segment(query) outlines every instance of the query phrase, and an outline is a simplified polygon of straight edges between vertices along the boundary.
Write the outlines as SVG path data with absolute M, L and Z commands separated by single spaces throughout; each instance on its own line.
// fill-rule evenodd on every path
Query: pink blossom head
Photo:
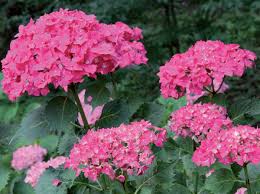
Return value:
M 16 170 L 22 170 L 27 168 L 34 164 L 34 163 L 41 162 L 46 154 L 47 154 L 47 150 L 43 148 L 38 145 L 28 145 L 30 146 L 25 146 L 18 149 L 13 153 L 13 158 L 11 163 L 12 167 Z
M 29 183 L 32 187 L 35 187 L 37 184 L 41 176 L 45 171 L 47 169 L 51 167 L 56 169 L 57 168 L 65 162 L 66 158 L 62 156 L 58 156 L 58 157 L 50 159 L 49 161 L 45 162 L 44 161 L 36 163 L 30 167 L 26 174 L 25 183 Z M 56 181 L 58 180 L 53 180 L 53 184 L 58 184 L 60 183 Z
M 260 130 L 249 126 L 244 126 L 240 125 L 240 126 L 233 127 L 229 129 L 218 132 L 213 132 L 207 135 L 207 139 L 203 140 L 200 145 L 194 153 L 193 158 L 193 162 L 200 166 L 209 166 L 213 164 L 217 160 L 222 163 L 225 164 L 237 163 L 241 166 L 248 163 L 256 164 L 260 163 Z
M 142 43 L 138 42 L 142 37 L 140 29 L 136 28 L 133 29 L 123 23 L 119 22 L 110 25 L 101 23 L 97 20 L 94 15 L 86 15 L 84 12 L 76 10 L 72 11 L 60 9 L 61 10 L 49 14 L 45 14 L 35 21 L 31 20 L 27 25 L 19 27 L 19 32 L 11 43 L 10 48 L 6 56 L 2 61 L 3 73 L 4 78 L 2 82 L 3 90 L 9 97 L 9 99 L 14 100 L 26 92 L 30 95 L 38 96 L 45 95 L 49 92 L 48 85 L 52 84 L 56 87 L 61 87 L 66 90 L 69 84 L 74 83 L 82 82 L 84 76 L 95 77 L 98 73 L 105 74 L 115 71 L 118 68 L 122 68 L 134 64 L 146 63 L 147 59 L 145 56 L 146 52 Z
M 133 122 L 128 125 L 123 124 L 116 128 L 100 129 L 98 131 L 90 130 L 86 134 L 77 145 L 76 143 L 71 151 L 69 159 L 65 162 L 65 167 L 74 169 L 78 176 L 82 171 L 86 177 L 93 181 L 97 180 L 101 173 L 108 175 L 112 179 L 116 178 L 121 181 L 125 179 L 122 174 L 118 174 L 118 172 L 125 172 L 131 175 L 139 175 L 146 171 L 152 163 L 154 159 L 154 156 L 150 148 L 150 144 L 154 144 L 161 147 L 166 138 L 166 130 L 152 126 L 148 121 L 140 121 L 138 122 Z
M 227 117 L 227 113 L 225 108 L 217 105 L 207 103 L 205 104 L 199 104 L 187 105 L 172 113 L 170 123 L 170 129 L 178 136 L 195 138 L 198 142 L 199 141 L 203 140 L 210 131 L 218 131 L 229 127 L 232 125 L 232 121 Z
M 216 87 L 216 83 L 222 83 L 225 76 L 242 76 L 245 69 L 253 66 L 253 62 L 256 58 L 255 53 L 241 48 L 238 44 L 225 44 L 220 41 L 210 41 L 198 41 L 190 48 L 186 52 L 179 54 L 175 54 L 170 61 L 160 68 L 160 72 L 158 74 L 160 78 L 161 92 L 164 97 L 172 97 L 177 99 L 185 95 L 185 93 L 196 95 L 201 95 L 205 91 L 204 88 L 207 87 L 211 88 L 212 92 L 219 92 L 222 86 Z

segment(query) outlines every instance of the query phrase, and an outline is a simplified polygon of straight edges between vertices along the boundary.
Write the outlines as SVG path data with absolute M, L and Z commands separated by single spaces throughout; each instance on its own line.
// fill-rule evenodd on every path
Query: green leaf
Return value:
M 78 141 L 77 137 L 74 133 L 70 132 L 72 133 L 65 133 L 61 138 L 59 142 L 58 149 L 58 153 L 61 155 L 65 154 L 67 156 L 69 155 L 70 151 L 75 143 Z
M 153 125 L 160 126 L 162 121 L 163 121 L 163 117 L 165 109 L 164 106 L 161 105 L 156 103 L 146 103 L 142 106 L 143 110 L 143 118 L 146 120 L 150 121 Z
M 44 113 L 45 106 L 42 106 L 38 108 L 27 114 L 22 121 L 21 126 L 18 130 L 17 132 L 12 139 L 10 143 L 14 143 L 15 147 L 17 147 L 34 143 L 35 140 L 41 137 L 45 137 L 50 131 L 49 130 L 48 121 L 47 123 Z
M 155 192 L 154 190 L 154 194 L 192 194 L 192 193 L 188 188 L 183 185 L 175 183 L 170 185 L 169 184 L 165 184 L 157 186 Z
M 87 86 L 85 95 L 85 99 L 89 97 L 87 96 L 91 96 L 92 98 L 91 105 L 94 107 L 107 103 L 109 101 L 110 93 L 107 87 L 106 86 L 106 82 L 103 80 L 93 81 L 90 85 Z
M 233 187 L 235 182 L 237 181 L 236 178 L 232 172 L 233 171 L 231 171 L 227 169 L 220 169 L 218 170 L 217 170 L 210 176 L 206 179 L 205 186 L 206 189 L 213 192 L 215 194 L 220 194 L 227 193 L 231 191 Z
M 144 187 L 143 187 L 139 193 L 140 194 L 152 194 L 153 193 L 153 189 L 151 187 L 147 186 L 146 186 Z
M 249 180 L 250 178 L 251 188 L 253 191 L 254 192 L 260 192 L 260 165 L 247 164 L 249 165 L 247 165 Z M 242 168 L 239 174 L 239 177 L 243 180 L 245 181 L 246 180 L 245 176 L 244 171 Z
M 76 172 L 74 170 L 70 169 L 62 169 L 62 171 L 59 175 L 59 179 L 66 184 L 68 188 L 71 188 L 73 185 L 73 183 L 76 178 Z
M 161 96 L 160 96 L 158 100 L 160 104 L 164 105 L 169 112 L 171 112 L 175 111 L 179 109 L 187 104 L 187 101 L 185 96 L 178 99 L 177 100 L 172 98 L 168 98 L 166 99 Z
M 199 194 L 215 194 L 209 191 L 204 188 L 201 188 L 200 192 L 199 190 Z
M 5 104 L 1 104 L 0 107 L 0 120 L 4 122 L 5 123 L 9 123 L 15 119 L 19 108 L 19 104 L 17 103 L 7 103 Z
M 193 173 L 196 169 L 196 167 L 194 163 L 193 164 L 191 155 L 186 155 L 182 156 L 183 167 L 184 167 L 186 174 L 190 177 L 192 177 Z
M 179 146 L 180 151 L 187 154 L 187 153 L 192 154 L 193 152 L 193 140 L 190 138 L 180 138 L 180 137 L 176 139 L 176 142 Z
M 128 104 L 130 113 L 131 115 L 131 117 L 136 113 L 141 106 L 143 103 L 144 105 L 144 99 L 142 99 L 139 97 L 137 97 L 133 98 L 135 97 L 127 99 L 127 102 L 126 103 Z
M 155 161 L 149 168 L 146 172 L 146 173 L 140 176 L 130 176 L 128 177 L 128 181 L 133 181 L 137 184 L 136 188 L 142 188 L 146 186 L 151 187 L 149 188 L 155 189 L 155 186 L 161 184 L 166 184 L 170 185 L 175 179 L 175 172 L 178 161 L 172 161 L 171 163 L 167 162 L 159 161 Z
M 83 185 L 78 185 L 72 188 L 72 193 L 75 194 L 91 194 L 90 191 L 90 190 L 87 186 Z
M 260 100 L 258 99 L 243 99 L 245 100 L 240 100 L 232 104 L 228 110 L 229 110 L 229 115 L 235 124 L 249 124 L 252 122 L 253 118 L 254 117 L 258 117 L 260 114 Z
M 255 116 L 260 115 L 260 99 L 253 99 L 251 103 L 250 110 L 250 112 L 248 114 L 252 116 Z
M 6 156 L 0 156 L 0 192 L 4 189 L 8 182 L 10 175 L 11 171 L 10 167 L 9 163 L 10 165 L 10 157 Z
M 111 184 L 111 189 L 114 194 L 120 193 L 121 194 L 125 194 L 124 188 L 122 184 L 123 183 L 121 183 L 117 181 L 113 181 L 112 186 Z
M 111 127 L 116 127 L 123 123 L 128 123 L 130 118 L 132 115 L 132 114 L 127 103 L 121 100 L 114 100 L 105 104 L 102 113 L 101 118 L 97 121 L 95 125 L 100 128 Z
M 260 191 L 260 175 L 259 175 L 254 179 L 253 180 L 250 176 L 250 179 L 251 189 L 253 193 L 259 193 Z M 244 178 L 243 180 L 245 180 Z
M 40 145 L 48 150 L 48 152 L 54 152 L 56 149 L 58 144 L 59 138 L 58 136 L 54 135 L 49 135 L 45 137 L 40 139 L 39 142 Z
M 215 95 L 211 97 L 212 96 L 203 96 L 198 99 L 197 99 L 195 103 L 201 102 L 202 103 L 214 103 L 218 105 L 226 107 L 228 104 L 226 96 L 223 94 L 215 94 Z
M 45 110 L 46 118 L 52 130 L 61 131 L 65 131 L 71 129 L 72 129 L 73 126 L 72 126 L 71 122 L 75 122 L 77 118 L 78 110 L 77 112 L 77 107 L 74 102 L 69 99 L 68 97 L 62 96 L 58 96 L 50 100 L 46 106 Z
M 58 177 L 57 172 L 55 172 L 51 169 L 47 169 L 41 176 L 35 188 L 35 190 L 36 194 L 64 194 L 68 193 L 65 191 L 67 190 L 64 184 L 62 184 L 58 186 L 53 186 L 52 184 L 52 180 L 56 179 Z
M 247 166 L 249 178 L 253 180 L 257 178 L 258 175 L 259 177 L 260 171 L 260 165 L 258 165 L 248 164 Z M 242 168 L 239 174 L 239 177 L 244 180 L 245 180 L 245 176 L 244 171 Z
M 171 190 L 170 191 L 175 193 L 178 194 L 192 194 L 190 190 L 188 190 L 188 188 L 182 185 L 178 184 L 174 184 L 171 186 Z
M 35 194 L 34 190 L 31 186 L 30 184 L 23 183 L 25 182 L 22 180 L 18 182 L 16 183 L 15 183 L 14 187 L 13 194 Z

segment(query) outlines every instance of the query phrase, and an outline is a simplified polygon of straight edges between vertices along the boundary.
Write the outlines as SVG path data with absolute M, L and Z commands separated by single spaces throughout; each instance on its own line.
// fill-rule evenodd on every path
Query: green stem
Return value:
M 72 122 L 70 124 L 74 126 L 75 127 L 76 127 L 80 129 L 85 129 L 83 127 Z
M 197 172 L 195 172 L 195 179 L 194 190 L 194 194 L 197 194 L 198 193 L 198 189 L 199 177 L 199 173 Z
M 247 164 L 243 166 L 244 171 L 246 180 L 247 193 L 250 194 L 252 194 L 251 190 L 250 181 L 247 168 Z
M 116 82 L 115 81 L 112 73 L 110 73 L 111 80 L 113 89 L 113 96 L 116 97 L 117 91 L 116 86 Z
M 194 188 L 194 194 L 197 194 L 198 193 L 198 189 L 199 177 L 199 173 L 197 172 L 195 172 Z M 196 143 L 193 139 L 193 149 L 195 152 L 197 145 L 196 147 Z
M 103 188 L 99 181 L 98 180 L 96 181 L 101 189 L 102 191 L 103 189 Z
M 74 183 L 77 184 L 85 185 L 89 187 L 90 187 L 99 191 L 103 191 L 103 188 L 102 187 L 98 187 L 94 185 L 82 182 L 77 181 L 73 181 L 73 185 Z M 66 182 L 65 180 L 63 183 L 71 183 L 68 181 Z
M 224 77 L 219 87 L 216 91 L 216 93 L 218 93 L 222 87 L 224 83 Z
M 83 121 L 84 127 L 84 129 L 88 129 L 90 128 L 85 114 L 81 103 L 76 90 L 75 85 L 73 85 L 73 84 L 69 86 L 69 88 L 71 91 L 73 96 L 78 108 L 80 114 Z

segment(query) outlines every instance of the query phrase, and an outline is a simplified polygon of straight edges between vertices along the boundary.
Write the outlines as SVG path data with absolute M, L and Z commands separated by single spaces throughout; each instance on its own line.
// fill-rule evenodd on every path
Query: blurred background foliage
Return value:
M 227 43 L 238 43 L 244 48 L 250 49 L 260 55 L 260 1 L 256 0 L 145 0 L 0 0 L 0 59 L 4 58 L 10 43 L 17 31 L 19 25 L 28 23 L 30 18 L 36 19 L 45 13 L 49 13 L 60 8 L 79 9 L 84 11 L 89 14 L 95 14 L 100 21 L 108 23 L 113 23 L 117 21 L 122 21 L 132 26 L 137 26 L 143 29 L 144 43 L 147 50 L 149 60 L 148 65 L 134 67 L 118 71 L 114 76 L 121 97 L 137 96 L 150 102 L 160 96 L 158 80 L 156 75 L 158 68 L 166 62 L 174 53 L 183 52 L 198 40 L 205 40 L 210 39 L 215 40 L 219 39 Z M 42 102 L 41 98 L 21 97 L 18 102 L 12 103 L 8 100 L 4 94 L 0 91 L 0 127 L 6 124 L 15 124 L 20 122 L 22 115 L 33 108 L 38 106 Z M 230 99 L 260 97 L 260 65 L 258 61 L 255 69 L 247 70 L 246 74 L 240 79 L 228 79 L 231 90 L 227 91 Z

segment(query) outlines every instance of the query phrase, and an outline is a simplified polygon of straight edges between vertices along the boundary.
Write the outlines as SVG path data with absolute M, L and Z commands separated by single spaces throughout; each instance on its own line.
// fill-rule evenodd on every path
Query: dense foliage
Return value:
M 260 121 L 260 70 L 258 61 L 260 50 L 259 34 L 260 18 L 260 2 L 251 0 L 212 1 L 189 0 L 185 1 L 177 0 L 119 0 L 91 0 L 87 1 L 61 0 L 56 1 L 44 0 L 14 0 L 0 2 L 0 54 L 1 60 L 0 85 L 0 194 L 63 194 L 67 193 L 84 194 L 92 193 L 137 194 L 197 193 L 210 194 L 254 194 L 260 192 L 260 134 L 258 129 Z M 68 8 L 75 11 L 64 10 L 59 8 Z

